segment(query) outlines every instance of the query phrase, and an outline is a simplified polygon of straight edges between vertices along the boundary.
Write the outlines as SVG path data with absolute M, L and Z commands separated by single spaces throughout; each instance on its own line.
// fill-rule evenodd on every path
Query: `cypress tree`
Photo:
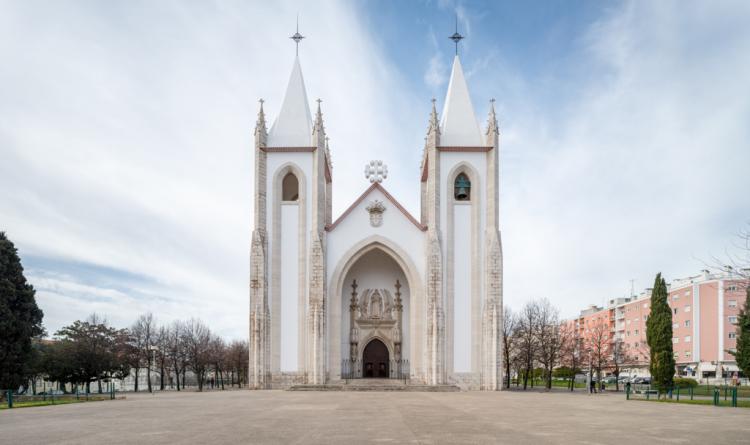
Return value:
M 743 308 L 738 316 L 736 341 L 737 343 L 736 352 L 729 351 L 735 358 L 737 365 L 746 376 L 750 376 L 750 284 L 746 290 L 746 299 Z
M 656 277 L 651 298 L 651 310 L 646 325 L 647 342 L 650 350 L 650 371 L 652 378 L 652 383 L 661 389 L 665 390 L 672 387 L 675 370 L 675 362 L 673 351 L 672 311 L 668 304 L 668 293 L 665 281 L 659 272 Z
M 0 389 L 16 389 L 21 385 L 25 384 L 26 364 L 32 359 L 32 338 L 43 333 L 42 322 L 43 312 L 37 307 L 34 288 L 26 280 L 23 274 L 23 268 L 14 245 L 6 236 L 4 232 L 0 232 Z

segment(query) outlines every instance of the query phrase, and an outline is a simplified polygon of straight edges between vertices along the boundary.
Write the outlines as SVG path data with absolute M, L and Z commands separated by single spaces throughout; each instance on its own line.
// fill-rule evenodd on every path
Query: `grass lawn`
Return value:
M 706 387 L 705 385 L 701 385 L 693 388 L 694 395 L 700 395 L 713 396 L 714 388 L 713 386 Z M 750 387 L 744 386 L 738 388 L 738 397 L 750 397 Z M 727 387 L 721 386 L 719 388 L 721 397 L 723 398 L 726 390 L 731 398 L 731 387 Z M 681 390 L 682 393 L 687 393 L 688 389 L 683 387 Z
M 552 387 L 560 388 L 559 387 L 565 388 L 569 388 L 569 381 L 560 380 L 556 380 L 552 379 Z M 533 383 L 534 388 L 542 388 L 546 387 L 546 381 L 537 379 Z M 573 388 L 586 388 L 585 382 L 576 382 Z M 511 386 L 516 386 L 516 381 L 514 378 L 511 382 Z M 522 378 L 519 383 L 520 385 L 524 384 Z M 528 383 L 530 387 L 532 383 L 530 379 Z
M 682 404 L 705 405 L 713 405 L 713 399 L 696 399 L 692 400 L 688 399 L 680 399 L 679 401 L 675 399 L 653 399 L 631 398 L 630 400 L 665 403 L 678 403 Z M 737 400 L 737 407 L 750 408 L 750 400 Z M 719 400 L 719 406 L 731 407 L 731 400 Z
M 13 405 L 13 409 L 18 408 L 42 406 L 55 405 L 90 402 L 96 401 L 109 400 L 108 395 L 106 398 L 102 397 L 91 397 L 87 400 L 83 398 L 77 400 L 74 398 L 63 398 L 51 400 L 36 400 L 14 401 Z M 9 409 L 8 407 L 7 400 L 0 404 L 0 410 L 5 409 Z

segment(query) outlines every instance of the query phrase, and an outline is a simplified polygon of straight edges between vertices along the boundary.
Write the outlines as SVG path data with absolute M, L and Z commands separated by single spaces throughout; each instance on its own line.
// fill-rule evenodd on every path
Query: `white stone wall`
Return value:
M 443 252 L 445 277 L 446 359 L 449 372 L 480 372 L 482 360 L 482 313 L 484 289 L 484 269 L 487 185 L 486 177 L 487 167 L 487 154 L 483 152 L 453 152 L 441 151 L 440 155 L 441 191 L 440 197 L 441 235 L 446 247 Z M 456 176 L 463 172 L 471 179 L 471 201 L 455 202 L 453 189 Z
M 302 328 L 299 324 L 299 313 L 304 311 L 304 306 L 300 307 L 299 294 L 299 262 L 295 260 L 299 258 L 300 248 L 297 235 L 299 216 L 298 203 L 281 203 L 281 246 L 280 293 L 281 310 L 280 325 L 280 371 L 285 372 L 294 372 L 298 371 L 299 334 Z
M 305 367 L 306 341 L 306 325 L 309 267 L 307 255 L 313 200 L 310 194 L 312 187 L 313 154 L 304 152 L 300 153 L 286 153 L 268 152 L 267 157 L 268 222 L 268 266 L 269 288 L 268 295 L 271 324 L 270 346 L 271 356 L 271 371 L 276 374 L 282 371 L 291 372 L 295 371 L 303 372 Z M 286 170 L 296 171 L 298 176 L 300 196 L 297 204 L 289 204 L 281 202 L 281 181 Z
M 359 242 L 373 236 L 381 236 L 390 240 L 407 252 L 417 268 L 420 275 L 425 274 L 425 267 L 423 255 L 425 234 L 413 224 L 387 199 L 383 193 L 375 189 L 327 235 L 327 269 L 329 284 L 335 268 L 351 248 Z M 383 215 L 383 221 L 381 227 L 371 227 L 370 218 L 366 208 L 369 203 L 376 199 L 384 203 L 386 210 Z

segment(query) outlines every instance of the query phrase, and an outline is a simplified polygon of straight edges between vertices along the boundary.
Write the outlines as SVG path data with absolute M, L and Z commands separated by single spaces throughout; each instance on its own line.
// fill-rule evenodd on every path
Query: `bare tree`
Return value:
M 192 319 L 185 323 L 182 335 L 185 342 L 188 365 L 197 378 L 199 391 L 202 391 L 207 372 L 211 363 L 211 357 L 210 353 L 212 336 L 208 327 L 201 321 L 197 319 Z
M 551 389 L 552 383 L 552 370 L 558 363 L 560 359 L 560 353 L 562 346 L 562 336 L 559 318 L 559 311 L 551 305 L 549 301 L 545 298 L 536 303 L 537 309 L 536 325 L 538 350 L 538 359 L 544 369 L 545 382 L 547 389 Z
M 727 249 L 724 260 L 717 258 L 713 258 L 714 269 L 720 269 L 724 271 L 730 271 L 739 277 L 742 282 L 741 285 L 750 286 L 750 222 L 748 222 L 745 227 L 741 229 L 737 234 L 736 239 L 732 244 L 732 249 Z
M 512 355 L 515 344 L 515 339 L 514 335 L 516 330 L 517 318 L 510 308 L 509 306 L 504 306 L 503 331 L 503 358 L 505 369 L 505 387 L 510 389 L 511 377 L 511 367 Z
M 154 355 L 157 337 L 157 324 L 153 314 L 149 312 L 140 316 L 135 323 L 132 329 L 138 342 L 137 346 L 140 352 L 141 362 L 146 368 L 147 374 L 147 381 L 148 391 L 152 392 L 151 372 L 153 367 Z M 136 374 L 136 383 L 137 381 L 137 372 Z
M 231 380 L 233 385 L 236 376 L 237 385 L 241 387 L 248 380 L 249 356 L 249 351 L 248 342 L 245 340 L 235 340 L 230 345 L 228 351 L 229 361 L 231 368 L 232 376 Z
M 622 340 L 618 338 L 611 345 L 611 364 L 614 376 L 616 377 L 615 387 L 617 392 L 619 390 L 619 377 L 622 370 L 623 366 L 633 362 L 628 346 Z
M 570 375 L 569 389 L 573 392 L 575 385 L 575 377 L 581 367 L 583 344 L 583 340 L 580 335 L 579 331 L 574 322 L 568 322 L 561 325 L 561 363 L 570 369 L 571 377 Z
M 187 365 L 186 342 L 183 334 L 184 328 L 184 323 L 177 320 L 172 323 L 168 329 L 166 345 L 168 358 L 175 377 L 177 390 L 181 391 L 180 382 L 180 377 Z M 184 378 L 183 383 L 184 386 Z
M 537 303 L 532 301 L 525 304 L 518 316 L 517 324 L 515 334 L 518 351 L 518 358 L 523 365 L 523 389 L 527 389 L 529 377 L 532 375 L 533 367 L 536 357 L 538 345 L 537 338 L 537 321 L 538 307 Z
M 160 376 L 160 390 L 165 390 L 165 378 L 169 373 L 169 328 L 165 326 L 160 326 L 157 331 L 155 346 L 155 356 L 156 364 L 159 370 Z
M 131 327 L 129 330 L 129 336 L 131 343 L 129 358 L 134 372 L 134 391 L 139 392 L 139 375 L 142 364 L 142 356 L 141 352 L 144 344 L 144 335 L 142 327 L 136 322 Z
M 220 384 L 222 390 L 224 390 L 224 372 L 227 359 L 227 346 L 223 339 L 217 335 L 213 335 L 210 341 L 209 352 L 210 360 L 214 370 L 214 381 L 218 387 Z
M 609 327 L 602 319 L 596 319 L 590 329 L 589 335 L 586 338 L 586 351 L 588 355 L 589 363 L 589 373 L 591 376 L 595 369 L 600 386 L 602 378 L 602 370 L 609 366 L 611 355 L 611 341 Z

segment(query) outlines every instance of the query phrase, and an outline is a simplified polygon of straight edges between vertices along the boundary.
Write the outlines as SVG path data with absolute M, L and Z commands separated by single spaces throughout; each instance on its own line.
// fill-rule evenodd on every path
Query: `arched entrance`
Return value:
M 380 339 L 373 339 L 368 343 L 363 352 L 363 357 L 362 361 L 363 365 L 363 377 L 368 378 L 389 378 L 389 353 L 385 344 Z
M 342 255 L 333 272 L 328 290 L 331 303 L 328 315 L 330 342 L 329 367 L 333 371 L 332 378 L 361 378 L 365 376 L 363 359 L 364 349 L 371 339 L 378 338 L 388 349 L 388 376 L 409 376 L 420 375 L 424 344 L 424 319 L 423 285 L 420 272 L 406 251 L 387 238 L 377 235 L 372 235 L 354 245 Z M 380 314 L 370 311 L 376 289 L 380 295 L 382 303 Z M 397 292 L 401 292 L 402 322 L 398 323 Z M 356 293 L 356 307 L 352 310 L 352 293 Z M 385 315 L 378 319 L 372 315 Z M 366 314 L 361 313 L 366 308 Z M 400 324 L 400 329 L 394 329 Z M 398 290 L 396 280 L 400 286 Z

